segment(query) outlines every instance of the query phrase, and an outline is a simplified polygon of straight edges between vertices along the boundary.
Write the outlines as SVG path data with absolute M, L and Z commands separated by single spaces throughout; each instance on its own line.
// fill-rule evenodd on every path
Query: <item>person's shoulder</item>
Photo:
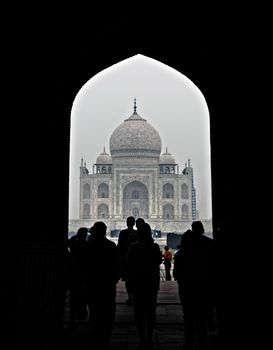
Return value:
M 105 238 L 105 243 L 106 241 L 108 245 L 112 245 L 116 246 L 116 243 L 110 239 L 106 237 Z
M 109 248 L 110 249 L 116 249 L 117 247 L 116 243 L 107 238 L 104 240 L 104 243 L 107 248 L 108 246 Z
M 214 245 L 213 244 L 215 243 L 213 239 L 213 238 L 208 237 L 204 235 L 202 235 L 201 238 L 201 240 L 207 243 L 208 244 Z
M 122 229 L 119 234 L 119 237 L 122 237 L 128 234 L 128 232 L 129 234 L 128 229 Z
M 124 229 L 120 231 L 119 234 L 118 239 L 118 243 L 123 242 L 127 235 L 127 233 L 126 229 Z
M 72 242 L 78 238 L 77 234 L 76 234 L 72 236 L 68 239 L 68 242 Z
M 183 255 L 183 249 L 181 248 L 174 253 L 174 258 L 176 258 L 182 255 Z
M 129 230 L 128 228 L 128 233 L 131 235 L 137 235 L 137 230 L 135 229 L 131 229 Z
M 201 239 L 202 245 L 208 249 L 212 250 L 215 249 L 215 243 L 214 239 L 203 235 L 202 234 Z
M 137 231 L 133 229 L 134 230 L 130 230 L 128 233 L 128 239 L 132 241 L 136 241 L 138 239 L 137 232 Z
M 154 249 L 159 249 L 160 250 L 159 244 L 155 242 L 153 242 L 153 245 Z

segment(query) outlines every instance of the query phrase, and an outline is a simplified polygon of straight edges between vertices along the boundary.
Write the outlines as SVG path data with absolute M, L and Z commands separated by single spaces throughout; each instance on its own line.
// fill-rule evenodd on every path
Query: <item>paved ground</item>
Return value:
M 167 350 L 182 349 L 183 341 L 183 318 L 182 309 L 179 300 L 177 290 L 177 283 L 174 281 L 161 281 L 161 288 L 158 296 L 157 317 L 157 323 L 154 336 L 155 343 L 153 349 L 156 350 Z M 134 322 L 133 307 L 125 304 L 127 297 L 123 281 L 120 281 L 117 286 L 117 299 L 116 318 L 110 346 L 110 350 L 132 350 L 137 349 L 138 343 L 138 339 Z M 64 348 L 68 350 L 72 349 L 83 350 L 97 349 L 92 342 L 92 338 L 88 323 L 84 321 L 78 321 L 73 330 L 69 329 L 66 319 L 64 319 Z M 210 350 L 218 350 L 214 340 L 217 337 L 211 337 Z

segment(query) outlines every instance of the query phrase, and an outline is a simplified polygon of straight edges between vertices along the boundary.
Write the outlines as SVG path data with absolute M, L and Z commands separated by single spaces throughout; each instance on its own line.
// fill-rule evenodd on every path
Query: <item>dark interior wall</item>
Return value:
M 130 15 L 107 15 L 95 20 L 95 12 L 89 12 L 91 18 L 75 22 L 73 18 L 67 20 L 64 13 L 54 23 L 50 17 L 40 20 L 39 16 L 33 16 L 30 23 L 24 16 L 11 31 L 11 21 L 5 33 L 10 30 L 8 37 L 3 35 L 1 65 L 2 99 L 2 201 L 4 205 L 3 220 L 7 227 L 1 234 L 1 240 L 18 242 L 21 253 L 21 242 L 36 241 L 35 255 L 39 262 L 39 246 L 41 241 L 52 241 L 56 247 L 58 242 L 62 245 L 67 232 L 68 216 L 69 154 L 70 114 L 73 100 L 84 83 L 101 70 L 138 53 L 154 58 L 176 69 L 188 77 L 199 87 L 206 99 L 210 113 L 211 135 L 212 198 L 214 228 L 225 217 L 233 222 L 232 232 L 224 239 L 227 262 L 223 266 L 224 289 L 228 298 L 224 299 L 227 329 L 235 328 L 234 313 L 239 321 L 243 319 L 241 303 L 245 297 L 238 286 L 238 280 L 242 285 L 243 268 L 235 257 L 233 249 L 230 260 L 230 245 L 235 242 L 235 238 L 245 236 L 243 219 L 253 217 L 248 185 L 246 179 L 254 165 L 249 145 L 253 141 L 249 134 L 251 118 L 249 113 L 252 100 L 247 92 L 252 85 L 249 78 L 248 60 L 255 48 L 248 40 L 248 28 L 241 29 L 233 16 L 225 20 L 219 16 L 217 21 L 205 20 L 201 22 L 194 16 L 189 20 L 187 13 L 182 10 L 164 14 L 159 18 L 153 13 L 148 14 L 142 9 L 144 16 L 137 16 L 133 9 Z M 30 319 L 37 308 L 29 296 L 30 282 L 34 285 L 38 280 L 32 276 L 48 276 L 53 259 L 48 262 L 43 260 L 41 267 L 30 274 L 28 270 L 29 255 L 21 260 L 27 262 L 21 269 L 26 282 L 21 291 L 22 302 Z M 12 268 L 6 269 L 7 264 L 6 257 L 12 262 L 14 253 L 12 245 L 0 263 L 6 274 L 1 274 L 4 287 L 14 277 Z M 5 301 L 17 296 L 19 260 L 16 264 L 13 294 L 5 288 L 1 304 L 12 305 Z M 26 338 L 33 336 L 33 329 L 20 323 L 21 332 L 26 331 Z M 10 324 L 15 321 L 10 309 L 6 307 L 4 316 L 10 317 Z M 235 300 L 240 305 L 238 309 L 231 303 Z M 240 277 L 234 282 L 233 272 Z M 44 281 L 44 285 L 53 286 Z M 59 256 L 54 255 L 54 262 Z

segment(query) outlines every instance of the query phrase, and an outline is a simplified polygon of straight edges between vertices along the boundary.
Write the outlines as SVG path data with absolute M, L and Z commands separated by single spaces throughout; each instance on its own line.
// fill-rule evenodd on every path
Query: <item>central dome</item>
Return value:
M 150 125 L 147 121 L 139 116 L 136 111 L 136 105 L 134 108 L 134 113 L 115 129 L 110 138 L 110 152 L 112 157 L 130 157 L 134 156 L 149 157 L 159 157 L 161 152 L 161 139 L 159 134 L 155 128 Z

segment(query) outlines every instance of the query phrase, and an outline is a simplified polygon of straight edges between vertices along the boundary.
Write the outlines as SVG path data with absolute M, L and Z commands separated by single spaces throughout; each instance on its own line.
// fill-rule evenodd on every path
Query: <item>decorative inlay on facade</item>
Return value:
M 150 176 L 135 176 L 121 175 L 120 173 L 121 181 L 122 188 L 123 188 L 128 184 L 134 181 L 137 181 L 143 183 L 148 189 L 150 185 Z

